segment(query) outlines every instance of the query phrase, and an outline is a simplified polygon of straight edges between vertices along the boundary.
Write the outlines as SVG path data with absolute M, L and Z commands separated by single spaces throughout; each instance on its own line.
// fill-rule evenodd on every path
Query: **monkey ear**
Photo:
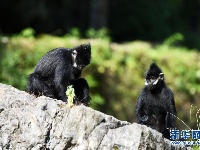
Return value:
M 160 79 L 164 80 L 164 73 L 160 73 L 159 76 Z

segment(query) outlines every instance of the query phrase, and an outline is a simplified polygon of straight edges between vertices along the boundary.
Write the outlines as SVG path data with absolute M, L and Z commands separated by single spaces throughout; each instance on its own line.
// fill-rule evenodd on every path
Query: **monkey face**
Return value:
M 159 84 L 164 81 L 164 74 L 163 74 L 161 69 L 154 63 L 152 63 L 149 68 L 146 72 L 145 77 L 145 85 L 149 87 L 151 90 L 156 88 L 158 87 L 159 89 Z
M 151 90 L 155 88 L 156 86 L 157 85 L 153 83 L 155 83 L 157 78 L 153 76 L 150 77 L 145 79 L 145 85 L 149 87 Z
M 146 85 L 151 89 L 153 89 L 158 86 L 158 84 L 164 80 L 164 75 L 165 74 L 161 73 L 157 76 L 147 76 L 147 78 L 145 80 L 145 85 Z
M 149 77 L 144 80 L 146 80 L 145 85 L 153 85 L 157 78 L 158 77 L 152 76 Z
M 72 51 L 71 55 L 72 59 L 72 66 L 77 69 L 80 70 L 81 70 L 90 63 L 91 57 L 91 49 L 90 44 L 86 45 L 82 45 L 78 47 L 73 50 Z

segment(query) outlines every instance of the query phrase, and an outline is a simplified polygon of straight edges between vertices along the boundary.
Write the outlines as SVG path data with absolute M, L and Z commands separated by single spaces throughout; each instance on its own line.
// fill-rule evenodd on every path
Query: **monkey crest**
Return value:
M 160 84 L 164 81 L 164 73 L 162 73 L 162 70 L 154 63 L 152 63 L 149 68 L 145 74 L 145 85 L 149 87 L 150 89 L 154 89 L 158 86 L 155 85 Z

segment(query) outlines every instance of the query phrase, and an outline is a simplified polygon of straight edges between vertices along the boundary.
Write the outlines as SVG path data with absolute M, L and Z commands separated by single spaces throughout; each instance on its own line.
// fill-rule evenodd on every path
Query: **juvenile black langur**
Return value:
M 146 125 L 154 129 L 155 129 L 163 134 L 165 138 L 170 138 L 169 129 L 171 128 L 175 128 L 175 119 L 174 115 L 176 115 L 176 109 L 175 105 L 173 92 L 170 89 L 166 84 L 164 80 L 164 75 L 161 69 L 154 63 L 152 63 L 147 71 L 146 70 L 145 77 L 145 85 L 144 87 L 139 94 L 135 108 L 135 112 L 137 121 L 137 123 Z
M 90 44 L 85 44 L 74 48 L 69 49 L 63 48 L 57 48 L 50 51 L 44 55 L 35 67 L 35 69 L 33 73 L 29 75 L 28 82 L 26 89 L 27 92 L 33 94 L 37 96 L 44 95 L 52 98 L 59 99 L 65 102 L 67 101 L 66 93 L 67 87 L 67 86 L 71 85 L 75 85 L 74 86 L 76 97 L 79 102 L 83 102 L 87 105 L 90 99 L 89 92 L 89 88 L 88 84 L 86 80 L 82 78 L 80 78 L 81 74 L 83 68 L 89 64 L 91 59 L 91 48 Z

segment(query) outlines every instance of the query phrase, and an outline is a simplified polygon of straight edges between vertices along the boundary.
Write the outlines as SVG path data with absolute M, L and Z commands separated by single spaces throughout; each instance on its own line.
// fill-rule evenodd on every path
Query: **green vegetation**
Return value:
M 200 130 L 200 108 L 199 108 L 195 106 L 191 105 L 190 114 L 190 119 L 191 117 L 191 116 L 194 112 L 195 115 L 197 127 L 198 130 Z
M 67 94 L 68 99 L 68 103 L 67 104 L 70 109 L 73 105 L 75 95 L 73 86 L 71 85 L 67 87 L 66 96 Z
M 200 119 L 200 108 L 199 108 L 195 106 L 191 105 L 190 112 L 190 119 L 191 117 L 191 116 L 195 118 L 196 118 L 196 122 L 197 130 L 200 130 L 200 121 L 199 123 Z M 197 145 L 191 147 L 195 150 L 200 150 L 200 146 L 195 146 Z M 196 115 L 193 115 L 194 114 Z
M 191 105 L 197 106 L 199 109 L 200 103 L 199 99 L 200 95 L 200 55 L 199 51 L 185 48 L 186 47 L 178 47 L 179 43 L 185 38 L 180 34 L 175 34 L 174 36 L 170 36 L 163 44 L 153 44 L 141 41 L 134 41 L 120 44 L 118 43 L 112 43 L 105 30 L 103 30 L 97 34 L 92 30 L 88 31 L 88 39 L 81 39 L 79 36 L 79 31 L 75 29 L 68 35 L 61 37 L 46 35 L 34 36 L 34 31 L 30 28 L 23 31 L 19 34 L 8 37 L 1 35 L 0 38 L 0 82 L 2 83 L 9 84 L 21 90 L 25 89 L 28 74 L 32 73 L 35 65 L 45 53 L 54 48 L 59 47 L 73 47 L 85 43 L 91 43 L 92 49 L 92 60 L 90 65 L 84 69 L 82 75 L 89 83 L 91 90 L 91 96 L 92 100 L 90 106 L 95 109 L 114 116 L 119 119 L 134 122 L 134 108 L 137 97 L 141 89 L 144 85 L 144 81 L 143 76 L 150 63 L 155 60 L 160 67 L 161 67 L 165 75 L 165 81 L 173 91 L 175 96 L 175 101 L 179 118 L 181 118 L 191 129 L 197 129 L 197 119 L 195 115 L 190 118 L 189 114 Z M 177 127 L 181 130 L 186 128 L 181 121 L 177 120 Z

